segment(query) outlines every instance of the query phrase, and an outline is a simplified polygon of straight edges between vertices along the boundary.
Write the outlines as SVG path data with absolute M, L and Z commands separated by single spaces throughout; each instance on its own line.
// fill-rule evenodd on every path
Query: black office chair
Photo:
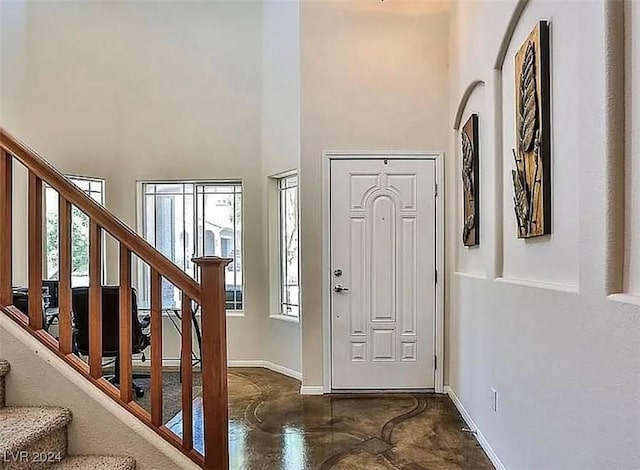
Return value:
M 51 325 L 58 320 L 59 294 L 59 280 L 51 280 L 47 279 L 42 281 L 42 285 L 43 289 L 47 294 L 45 301 L 45 323 L 44 328 L 48 331 Z
M 114 375 L 104 377 L 115 385 L 119 384 L 120 363 L 119 348 L 120 329 L 119 324 L 119 286 L 102 286 L 102 356 L 115 358 L 115 366 Z M 79 354 L 88 355 L 89 351 L 89 287 L 81 287 L 72 289 L 72 303 L 76 329 L 76 347 Z M 149 317 L 142 322 L 138 319 L 137 296 L 135 289 L 132 289 L 132 353 L 136 354 L 144 351 L 150 344 L 150 335 L 142 332 L 149 324 Z M 144 397 L 144 389 L 134 381 L 132 385 L 137 397 Z M 143 376 L 134 374 L 139 378 Z
M 59 308 L 59 280 L 53 280 L 47 279 L 42 281 L 42 287 L 47 291 L 48 295 L 48 308 Z
M 13 287 L 12 291 L 13 301 L 13 306 L 26 315 L 29 315 L 29 305 L 28 288 L 24 287 Z M 53 314 L 47 314 L 47 310 L 44 306 L 48 306 L 49 299 L 43 295 L 43 304 L 42 308 L 43 326 L 46 332 L 57 317 L 57 313 Z

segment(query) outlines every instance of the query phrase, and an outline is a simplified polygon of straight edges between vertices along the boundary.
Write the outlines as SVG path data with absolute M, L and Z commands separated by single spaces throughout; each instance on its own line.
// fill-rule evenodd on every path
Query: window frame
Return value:
M 299 323 L 302 313 L 301 303 L 300 254 L 300 217 L 299 194 L 299 183 L 298 170 L 294 169 L 267 177 L 269 182 L 268 214 L 269 220 L 268 228 L 269 232 L 269 264 L 270 318 L 290 322 Z M 297 178 L 295 187 L 297 192 L 297 206 L 296 222 L 298 230 L 298 301 L 297 305 L 298 309 L 297 315 L 284 312 L 284 301 L 283 297 L 284 281 L 282 260 L 283 254 L 282 209 L 281 205 L 282 187 L 282 182 L 293 175 Z
M 180 195 L 191 195 L 193 199 L 192 229 L 194 236 L 190 243 L 193 256 L 197 256 L 197 251 L 199 246 L 198 231 L 198 222 L 199 208 L 197 198 L 202 195 L 215 193 L 200 192 L 197 186 L 219 186 L 240 187 L 239 191 L 233 190 L 227 194 L 239 195 L 241 204 L 239 217 L 233 227 L 234 234 L 239 230 L 236 226 L 240 225 L 240 250 L 236 250 L 237 244 L 234 236 L 234 265 L 240 259 L 240 269 L 239 273 L 242 280 L 242 297 L 240 309 L 227 309 L 225 314 L 229 317 L 243 317 L 246 303 L 246 294 L 244 256 L 244 182 L 240 179 L 229 180 L 225 179 L 215 180 L 181 179 L 177 180 L 155 179 L 136 181 L 137 190 L 136 219 L 138 232 L 146 241 L 147 220 L 146 216 L 147 206 L 146 196 L 150 195 L 146 189 L 148 185 L 183 185 L 183 191 Z M 139 302 L 143 309 L 148 308 L 144 303 L 150 300 L 144 298 L 148 294 L 150 283 L 149 268 L 143 268 L 142 260 L 136 263 L 136 277 L 140 293 Z M 186 274 L 192 277 L 199 283 L 200 272 L 194 264 L 193 272 L 183 270 Z M 184 187 L 188 185 L 192 186 L 192 192 L 186 192 Z M 236 280 L 234 286 L 238 285 Z
M 106 178 L 101 177 L 73 174 L 66 174 L 64 175 L 86 195 L 103 207 L 106 207 Z M 54 188 L 43 182 L 43 215 L 44 219 L 43 230 L 43 252 L 44 254 L 42 262 L 43 266 L 43 278 L 50 280 L 48 261 L 48 251 L 47 242 L 48 238 L 47 231 L 47 200 L 46 193 L 48 189 L 58 193 Z M 101 282 L 104 284 L 107 278 L 107 254 L 106 237 L 102 236 L 101 258 Z M 92 193 L 98 193 L 98 191 L 93 191 L 90 186 L 95 183 L 100 184 L 100 202 L 91 196 Z M 89 189 L 85 190 L 76 183 L 81 181 L 89 183 Z M 58 215 L 58 231 L 59 229 L 59 205 L 57 209 Z M 59 281 L 59 264 L 58 266 L 58 279 Z M 76 287 L 88 287 L 86 286 L 73 286 Z

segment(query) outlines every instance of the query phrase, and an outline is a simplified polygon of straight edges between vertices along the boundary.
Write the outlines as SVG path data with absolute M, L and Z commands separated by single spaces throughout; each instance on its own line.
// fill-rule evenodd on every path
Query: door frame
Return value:
M 433 160 L 435 164 L 436 188 L 436 244 L 435 263 L 438 276 L 435 292 L 435 310 L 434 343 L 436 359 L 434 375 L 434 392 L 444 394 L 444 282 L 445 278 L 444 263 L 445 250 L 444 241 L 445 230 L 444 223 L 444 152 L 420 151 L 324 151 L 322 159 L 322 262 L 323 273 L 322 277 L 323 363 L 323 380 L 324 394 L 333 392 L 332 377 L 332 333 L 330 256 L 331 252 L 331 162 L 335 160 L 362 160 L 386 158 L 390 160 Z

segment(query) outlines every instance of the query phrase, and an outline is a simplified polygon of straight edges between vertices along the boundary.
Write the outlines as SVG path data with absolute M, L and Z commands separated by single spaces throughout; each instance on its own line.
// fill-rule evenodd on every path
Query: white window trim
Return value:
M 244 244 L 244 240 L 245 220 L 244 216 L 245 190 L 244 180 L 240 178 L 238 179 L 167 179 L 136 180 L 135 184 L 136 196 L 136 212 L 135 216 L 136 224 L 136 233 L 144 239 L 144 188 L 145 184 L 176 184 L 180 183 L 195 184 L 217 184 L 222 185 L 226 184 L 230 185 L 234 184 L 242 186 L 242 208 L 240 221 L 242 229 L 240 258 L 242 261 L 243 297 L 242 304 L 243 308 L 239 310 L 226 310 L 226 317 L 245 317 L 246 301 L 245 267 Z M 142 279 L 142 272 L 138 267 L 139 263 L 132 263 L 132 278 L 136 280 L 136 285 L 139 289 L 143 284 Z M 170 316 L 169 312 L 162 310 L 162 316 Z M 195 314 L 199 317 L 200 313 Z
M 293 323 L 299 323 L 302 312 L 301 306 L 298 307 L 299 316 L 288 315 L 283 313 L 281 307 L 281 300 L 280 237 L 280 189 L 279 184 L 281 179 L 289 176 L 298 175 L 298 169 L 292 169 L 287 171 L 268 176 L 267 192 L 268 204 L 267 216 L 268 220 L 268 257 L 269 279 L 269 318 L 271 319 Z
M 299 316 L 288 315 L 279 313 L 275 313 L 277 314 L 273 314 L 269 315 L 270 320 L 271 319 L 288 322 L 294 323 L 298 323 L 301 321 L 300 320 Z
M 245 317 L 245 313 L 244 309 L 242 310 L 226 310 L 226 316 L 230 318 L 236 317 L 241 318 Z M 172 311 L 168 309 L 164 309 L 160 312 L 162 317 L 168 317 L 173 315 Z M 150 308 L 138 308 L 139 312 L 150 313 Z M 201 319 L 201 313 L 199 310 L 195 315 L 197 319 Z

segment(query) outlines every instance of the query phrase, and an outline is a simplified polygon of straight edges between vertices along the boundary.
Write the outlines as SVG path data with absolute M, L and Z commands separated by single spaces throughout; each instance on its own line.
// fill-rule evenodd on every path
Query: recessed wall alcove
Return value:
M 486 99 L 485 82 L 481 80 L 473 80 L 466 88 L 459 103 L 454 123 L 455 139 L 454 153 L 455 157 L 455 205 L 456 209 L 455 222 L 455 274 L 463 276 L 482 279 L 486 278 L 487 266 L 491 262 L 489 258 L 491 245 L 492 231 L 492 211 L 493 205 L 490 195 L 492 191 L 491 185 L 493 181 L 491 170 L 493 158 L 491 146 L 491 124 Z M 463 218 L 463 202 L 461 172 L 462 170 L 461 129 L 473 113 L 478 115 L 479 153 L 479 199 L 479 238 L 480 242 L 477 246 L 465 247 L 462 242 Z
M 495 62 L 494 72 L 496 153 L 497 157 L 496 186 L 498 205 L 496 216 L 496 275 L 501 281 L 535 286 L 546 289 L 574 292 L 578 290 L 579 278 L 579 232 L 580 228 L 579 205 L 579 147 L 581 133 L 573 118 L 582 106 L 579 91 L 573 84 L 575 75 L 583 73 L 581 59 L 582 52 L 570 47 L 571 39 L 580 34 L 580 18 L 571 5 L 553 7 L 553 11 L 543 2 L 531 2 L 523 0 L 516 7 Z M 515 166 L 512 150 L 516 146 L 515 117 L 515 55 L 536 23 L 543 18 L 550 22 L 551 116 L 551 189 L 552 234 L 527 240 L 518 239 L 513 200 L 514 194 L 511 171 Z

